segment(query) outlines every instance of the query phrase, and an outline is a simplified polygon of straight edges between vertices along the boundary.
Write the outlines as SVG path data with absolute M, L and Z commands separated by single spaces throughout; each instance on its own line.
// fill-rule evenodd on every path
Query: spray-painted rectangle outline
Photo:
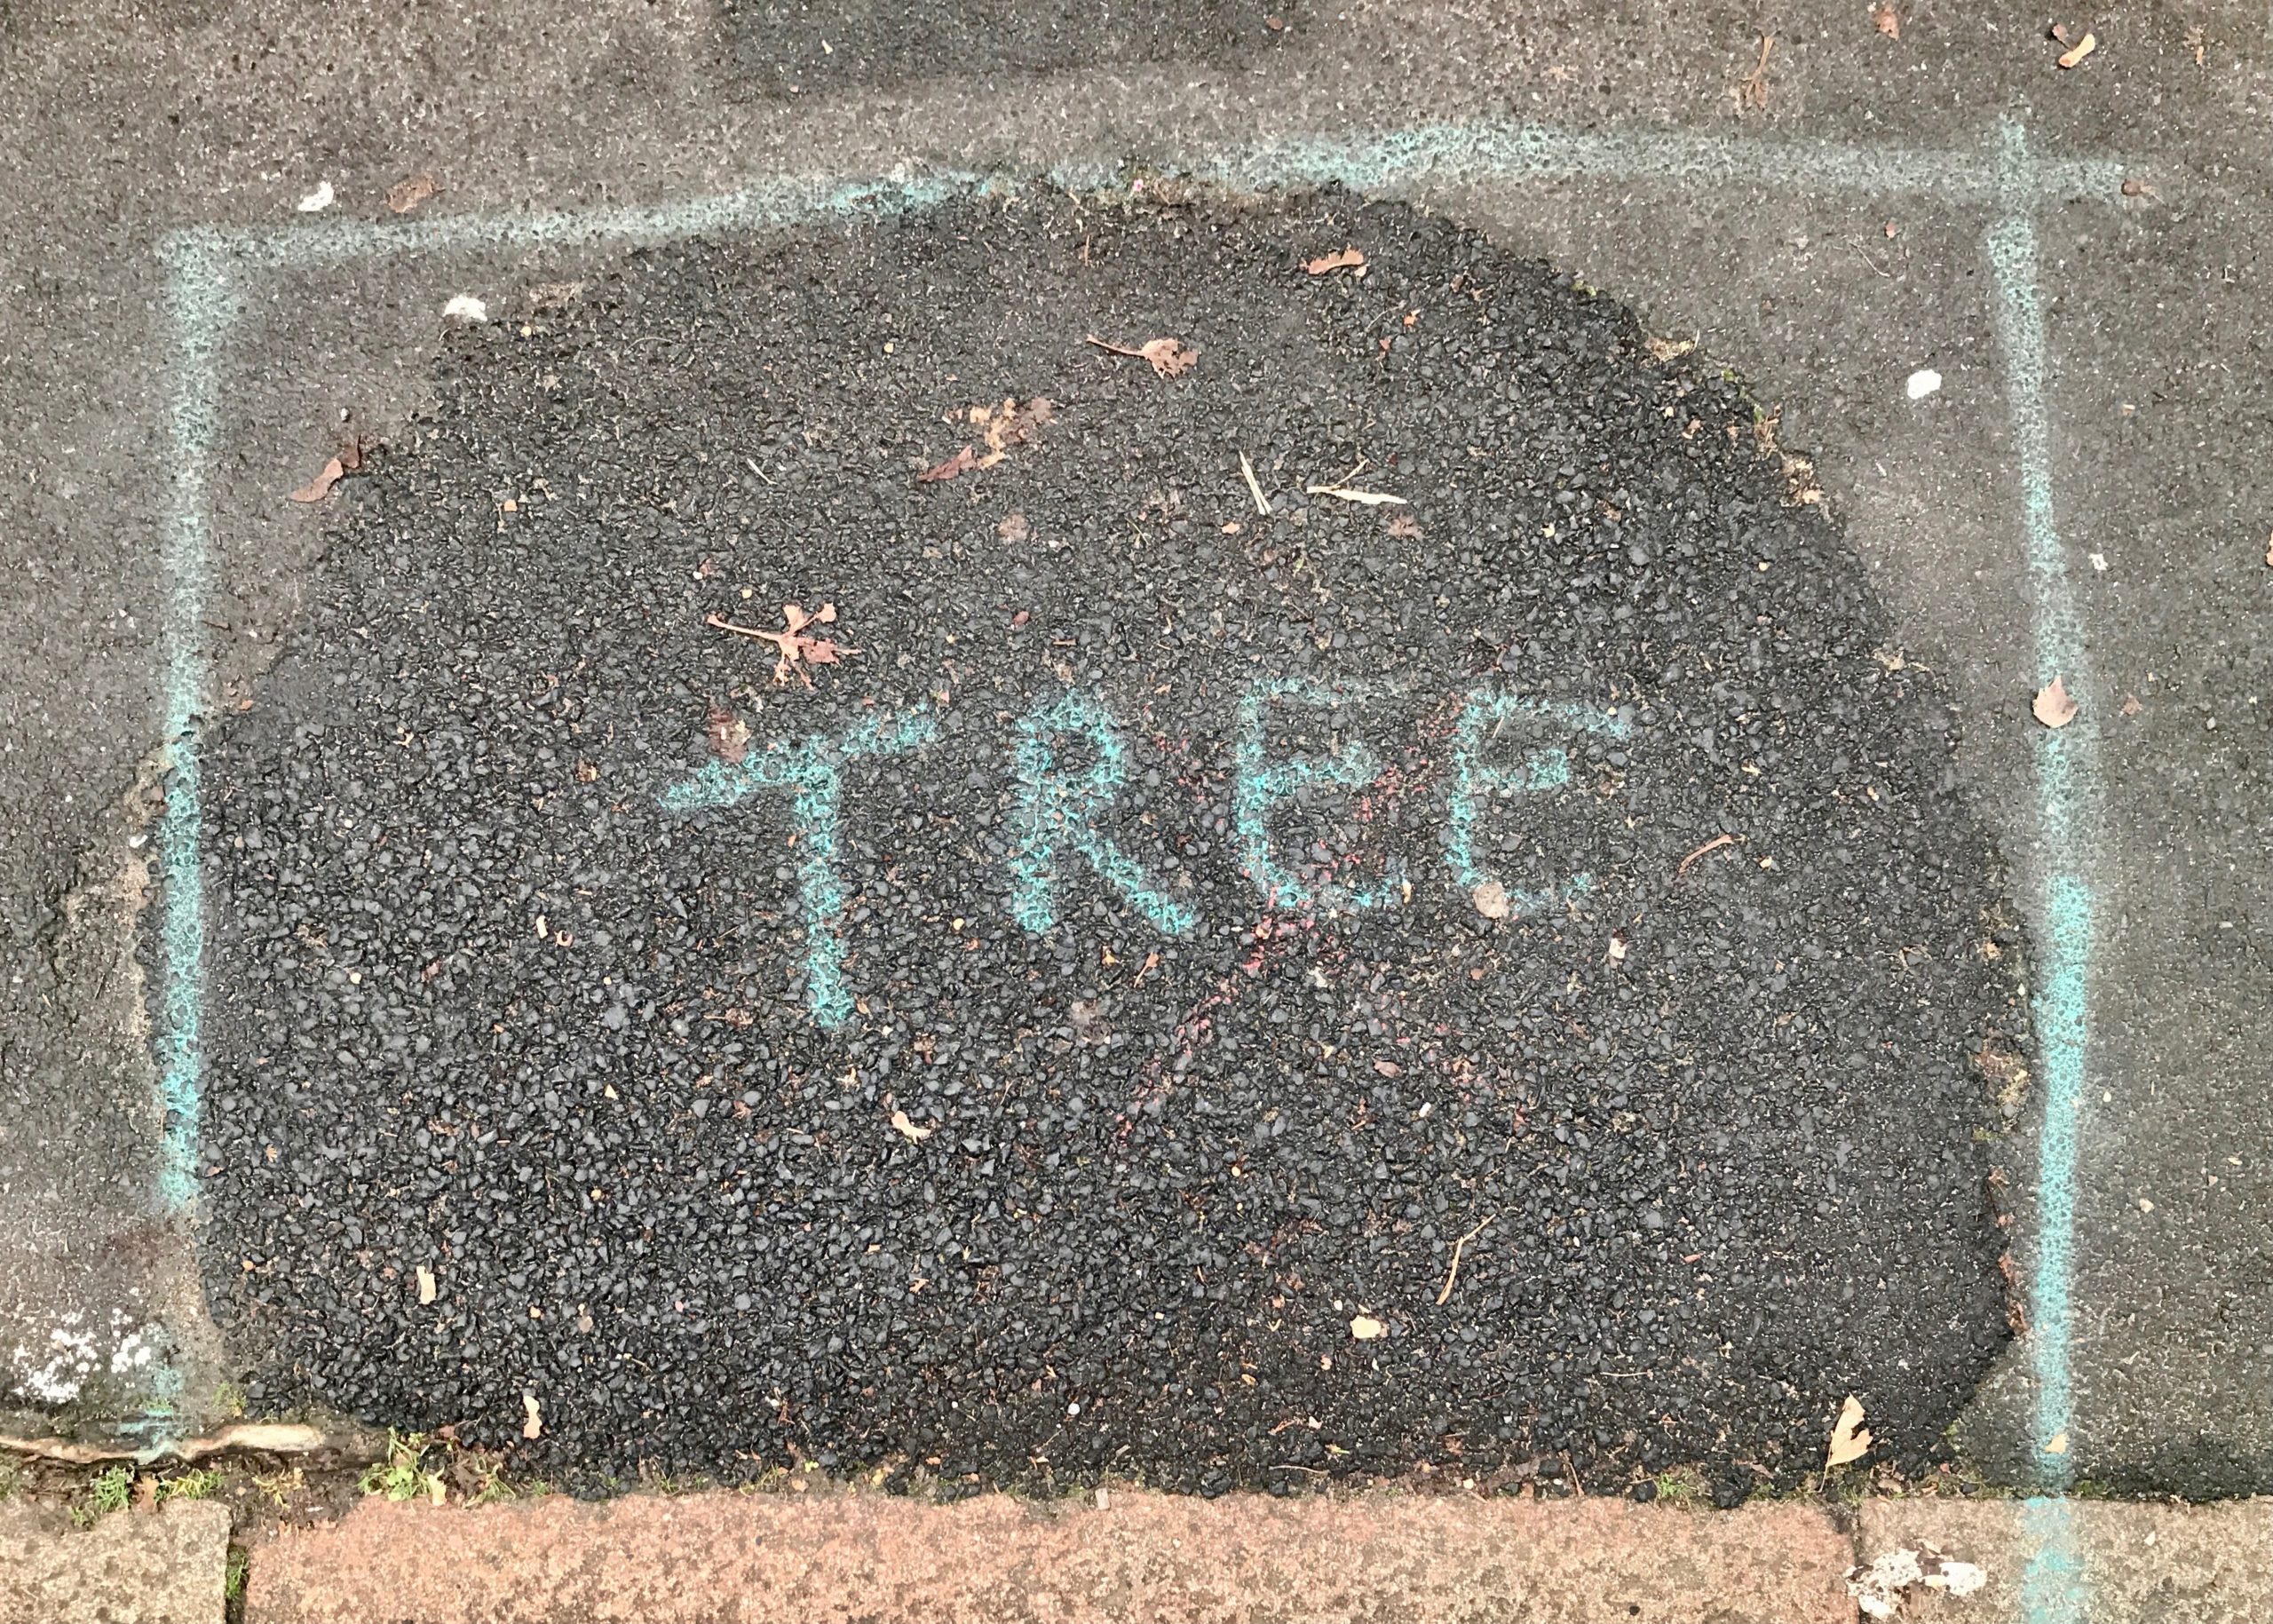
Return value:
M 946 173 L 860 182 L 775 176 L 728 194 L 652 207 L 613 207 L 518 216 L 466 215 L 385 225 L 323 220 L 279 228 L 188 228 L 161 242 L 170 380 L 165 412 L 173 452 L 161 553 L 165 591 L 163 745 L 169 771 L 156 844 L 162 879 L 157 1050 L 164 1121 L 158 1199 L 170 1211 L 186 1211 L 194 1198 L 200 1117 L 205 924 L 200 858 L 202 812 L 197 727 L 209 673 L 202 620 L 212 568 L 205 469 L 218 431 L 218 363 L 248 279 L 263 272 L 315 269 L 401 253 L 653 241 L 920 208 L 991 183 L 973 174 Z M 1195 178 L 1243 191 L 1332 186 L 1390 196 L 1434 186 L 1657 179 L 1701 186 L 1778 185 L 1838 194 L 1922 194 L 1944 205 L 1990 207 L 1991 311 L 2012 419 L 2038 680 L 2061 676 L 2087 692 L 2084 637 L 2059 538 L 2050 473 L 2047 337 L 2042 310 L 2034 210 L 2048 199 L 2114 199 L 2127 171 L 2117 160 L 2037 160 L 2018 123 L 2006 120 L 1992 144 L 1975 151 L 1784 141 L 1667 132 L 1577 132 L 1527 123 L 1437 123 L 1382 132 L 1281 139 L 1186 165 Z M 2088 1056 L 2088 989 L 2097 907 L 2093 876 L 2071 858 L 2098 816 L 2097 733 L 2088 712 L 2066 730 L 2038 735 L 2036 808 L 2042 884 L 2034 912 L 2039 957 L 2033 1010 L 2047 1112 L 2039 1144 L 2037 1249 L 2029 1289 L 2036 1402 L 2032 1431 L 2048 1491 L 2067 1488 L 2072 1413 L 2070 1340 L 2077 1141 Z M 2083 1616 L 2088 1596 L 2061 1499 L 2031 1502 L 2037 1554 L 2024 1575 L 2024 1606 L 2031 1620 Z M 1097 185 L 1106 174 L 1064 172 L 1055 183 Z

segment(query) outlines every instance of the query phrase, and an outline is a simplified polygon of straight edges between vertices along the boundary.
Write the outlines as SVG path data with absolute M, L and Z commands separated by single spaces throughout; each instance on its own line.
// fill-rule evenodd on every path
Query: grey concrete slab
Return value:
M 1898 1617 L 1928 1624 L 1998 1624 L 2087 1618 L 2098 1624 L 2237 1624 L 2265 1618 L 2273 1604 L 2268 1558 L 2273 1556 L 2273 1502 L 2254 1499 L 2200 1507 L 2083 1500 L 2055 1503 L 2008 1500 L 1966 1501 L 1916 1498 L 1865 1501 L 1857 1529 L 1857 1560 L 1865 1565 L 1900 1549 L 1932 1546 L 1945 1557 L 1981 1567 L 1986 1582 L 1976 1593 L 1960 1596 L 1915 1587 L 1904 1596 Z M 2047 1561 L 2045 1551 L 2056 1546 L 2066 1559 Z

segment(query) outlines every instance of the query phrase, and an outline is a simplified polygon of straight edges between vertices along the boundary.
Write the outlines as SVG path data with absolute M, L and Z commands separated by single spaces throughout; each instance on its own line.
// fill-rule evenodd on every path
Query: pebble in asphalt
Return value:
M 1738 384 L 1651 346 L 1627 312 L 1431 217 L 1330 197 L 1271 210 L 978 201 L 808 234 L 645 250 L 527 311 L 444 338 L 431 412 L 342 495 L 334 551 L 294 643 L 214 745 L 208 860 L 214 895 L 203 1244 L 210 1292 L 266 1408 L 308 1401 L 495 1446 L 577 1484 L 647 1469 L 743 1477 L 790 1457 L 976 1480 L 1295 1487 L 1348 1474 L 1576 1472 L 1595 1491 L 1681 1462 L 1703 1465 L 1723 1500 L 1811 1470 L 1843 1396 L 1863 1398 L 1883 1458 L 1922 1462 L 2008 1332 L 1979 1049 L 2024 1053 L 1996 859 L 1954 780 L 1944 694 L 1887 650 L 1884 616 L 1828 516 L 1794 497 Z M 775 647 L 708 622 L 779 631 L 795 602 L 842 655 L 777 678 Z M 1173 376 L 1087 340 L 1197 349 Z M 1350 245 L 1365 269 L 1304 270 Z

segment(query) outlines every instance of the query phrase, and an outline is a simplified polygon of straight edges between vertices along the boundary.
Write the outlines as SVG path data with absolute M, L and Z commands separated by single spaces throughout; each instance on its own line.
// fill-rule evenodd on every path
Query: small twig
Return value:
M 755 639 L 768 641 L 785 655 L 790 654 L 792 643 L 796 640 L 796 634 L 747 628 L 729 622 L 716 614 L 706 616 L 705 623 L 714 628 Z
M 1763 108 L 1767 104 L 1769 92 L 1767 72 L 1774 44 L 1774 36 L 1764 35 L 1761 37 L 1758 59 L 1751 73 L 1731 93 L 1735 97 L 1740 111 L 1746 107 Z
M 1586 1493 L 1568 1451 L 1564 1449 L 1559 1454 L 1564 1467 L 1566 1475 L 1576 1494 L 1583 1498 Z
M 1882 278 L 1892 280 L 1894 273 L 1890 271 L 1883 268 L 1872 257 L 1863 246 L 1860 239 L 1850 236 L 1847 241 L 1857 255 L 1870 270 Z
M 1146 359 L 1141 348 L 1123 346 L 1103 339 L 1093 335 L 1085 336 L 1084 342 L 1114 354 L 1138 359 Z
M 1468 1232 L 1456 1240 L 1448 1274 L 1436 1299 L 1437 1305 L 1443 1306 L 1447 1303 L 1453 1290 L 1465 1247 L 1477 1236 L 1496 1219 L 1496 1213 L 1485 1218 Z
M 1703 856 L 1721 847 L 1734 844 L 1737 837 L 1726 831 L 1689 852 L 1677 865 L 1675 883 L 1684 877 L 1691 865 Z
M 1271 511 L 1270 506 L 1260 487 L 1251 463 L 1246 453 L 1239 451 L 1239 462 L 1242 473 L 1259 515 L 1268 517 Z

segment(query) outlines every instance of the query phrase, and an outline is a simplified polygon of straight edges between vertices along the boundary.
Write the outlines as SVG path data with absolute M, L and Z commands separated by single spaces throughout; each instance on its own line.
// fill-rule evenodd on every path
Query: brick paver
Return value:
M 218 1504 L 176 1501 L 149 1512 L 116 1512 L 80 1531 L 63 1512 L 52 1508 L 0 1505 L 0 1624 L 222 1624 L 230 1518 L 226 1509 Z
M 887 1496 L 720 1493 L 580 1504 L 558 1497 L 473 1509 L 366 1502 L 337 1525 L 289 1532 L 255 1549 L 247 1624 L 528 1624 L 554 1620 L 822 1624 L 919 1620 L 930 1624 L 1374 1624 L 1405 1620 L 1442 1624 L 1587 1620 L 1666 1624 L 1773 1620 L 1849 1624 L 1854 1615 L 1841 1582 L 1852 1547 L 1822 1510 L 1787 1503 L 1711 1515 L 1605 1499 L 1551 1501 L 1381 1495 L 1282 1500 L 1241 1495 L 1214 1501 L 1115 1492 L 1104 1509 L 1085 1500 L 1042 1505 L 992 1494 L 947 1507 Z

